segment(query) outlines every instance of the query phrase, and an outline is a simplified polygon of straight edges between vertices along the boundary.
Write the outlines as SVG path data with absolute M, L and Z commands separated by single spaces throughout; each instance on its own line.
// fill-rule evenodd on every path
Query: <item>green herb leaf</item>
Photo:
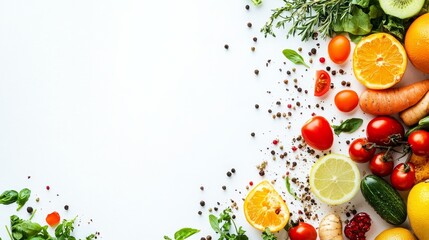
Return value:
M 305 62 L 302 56 L 295 51 L 291 49 L 284 49 L 282 52 L 285 57 L 289 60 L 295 64 L 307 66 L 305 67 L 310 68 Z
M 296 200 L 299 200 L 296 194 L 291 188 L 291 186 L 289 176 L 286 176 L 285 182 L 286 186 L 286 188 L 289 194 L 293 196 Z
M 271 232 L 269 228 L 266 228 L 262 233 L 262 239 L 265 240 L 277 240 L 277 237 Z
M 200 232 L 200 230 L 191 228 L 182 228 L 176 232 L 174 236 L 175 240 L 182 240 L 186 239 L 191 236 L 199 232 Z
M 210 214 L 209 217 L 209 222 L 213 230 L 218 233 L 221 232 L 220 229 L 219 223 L 217 217 L 212 214 Z
M 252 0 L 253 4 L 256 6 L 258 6 L 262 4 L 262 0 Z
M 406 132 L 405 137 L 407 137 L 413 132 L 417 130 L 423 129 L 425 130 L 429 130 L 429 116 L 427 116 L 419 120 L 418 125 L 411 128 Z
M 337 136 L 338 135 L 343 132 L 346 132 L 351 133 L 355 131 L 362 125 L 363 121 L 362 119 L 358 118 L 351 118 L 346 120 L 339 125 L 332 125 L 333 130 L 334 128 L 334 132 Z
M 352 12 L 348 14 L 344 17 L 333 23 L 333 30 L 336 32 L 346 32 L 350 33 L 354 35 L 366 35 L 370 33 L 372 29 L 373 25 L 371 24 L 369 15 L 365 13 L 362 9 L 358 8 L 354 8 Z
M 0 204 L 8 205 L 13 203 L 17 201 L 18 197 L 18 192 L 14 190 L 6 190 L 8 191 L 4 191 L 0 196 Z
M 171 237 L 165 236 L 164 235 L 164 239 L 167 240 L 174 240 L 170 238 Z
M 19 211 L 25 204 L 29 199 L 31 194 L 31 190 L 27 189 L 29 188 L 23 188 L 18 194 L 17 202 L 18 206 L 17 211 Z

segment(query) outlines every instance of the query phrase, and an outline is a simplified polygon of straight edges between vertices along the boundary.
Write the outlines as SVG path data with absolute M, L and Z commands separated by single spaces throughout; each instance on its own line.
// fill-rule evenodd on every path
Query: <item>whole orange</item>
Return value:
M 408 57 L 415 68 L 425 73 L 429 73 L 429 13 L 419 16 L 416 20 L 412 22 L 406 33 L 405 40 L 405 49 L 407 53 Z

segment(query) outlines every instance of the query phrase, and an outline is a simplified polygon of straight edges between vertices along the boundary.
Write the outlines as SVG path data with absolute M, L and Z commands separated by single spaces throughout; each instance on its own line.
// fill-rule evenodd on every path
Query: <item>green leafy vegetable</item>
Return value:
M 334 132 L 337 136 L 338 135 L 343 132 L 346 132 L 351 133 L 355 131 L 362 125 L 363 121 L 362 119 L 358 118 L 351 118 L 346 120 L 339 125 L 332 125 L 333 130 L 334 128 Z
M 291 188 L 291 186 L 289 176 L 286 176 L 285 182 L 286 186 L 286 188 L 289 194 L 293 196 L 296 200 L 299 200 L 296 194 Z
M 17 202 L 18 206 L 17 211 L 18 211 L 23 207 L 30 197 L 32 191 L 27 188 L 23 188 L 18 194 Z
M 271 232 L 269 228 L 266 228 L 262 233 L 262 239 L 265 240 L 277 240 L 277 237 Z
M 231 208 L 227 208 L 217 217 L 211 213 L 209 216 L 209 221 L 211 226 L 214 231 L 220 235 L 219 240 L 248 240 L 248 238 L 245 234 L 245 232 L 241 226 L 238 229 L 234 221 L 231 216 L 232 212 Z M 234 226 L 235 233 L 230 229 Z
M 8 191 L 4 191 L 0 196 L 0 204 L 8 205 L 13 203 L 17 201 L 18 197 L 18 192 L 14 190 L 6 190 Z
M 316 1 L 298 0 L 283 0 L 284 6 L 274 9 L 272 15 L 260 31 L 266 35 L 276 36 L 272 28 L 281 28 L 290 27 L 287 36 L 300 35 L 302 40 L 308 40 L 315 37 L 315 32 L 317 32 L 319 37 L 324 38 L 332 36 L 335 33 L 341 33 L 346 32 L 352 35 L 354 40 L 358 40 L 360 36 L 364 36 L 376 32 L 386 32 L 392 34 L 400 40 L 403 40 L 406 31 L 411 23 L 417 16 L 404 20 L 385 14 L 376 0 L 320 0 Z M 429 0 L 426 0 L 425 4 L 419 15 L 428 12 Z
M 285 57 L 289 60 L 295 64 L 300 64 L 306 66 L 308 68 L 310 68 L 305 62 L 302 56 L 295 51 L 291 49 L 284 49 L 282 52 Z
M 262 0 L 252 0 L 253 4 L 256 6 L 258 6 L 262 4 Z
M 175 232 L 174 236 L 174 240 L 179 240 L 183 240 L 188 238 L 193 235 L 199 232 L 201 230 L 190 228 L 183 228 Z M 169 240 L 173 240 L 169 237 L 168 236 L 164 236 L 164 239 Z

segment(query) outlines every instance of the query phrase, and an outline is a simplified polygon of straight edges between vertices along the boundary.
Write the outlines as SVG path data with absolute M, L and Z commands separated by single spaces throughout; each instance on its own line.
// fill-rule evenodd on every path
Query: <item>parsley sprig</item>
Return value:
M 237 228 L 237 227 L 232 217 L 232 212 L 231 208 L 225 208 L 218 217 L 212 214 L 209 215 L 209 220 L 210 224 L 214 231 L 220 235 L 218 240 L 248 240 L 249 238 L 245 235 L 245 231 L 241 226 Z

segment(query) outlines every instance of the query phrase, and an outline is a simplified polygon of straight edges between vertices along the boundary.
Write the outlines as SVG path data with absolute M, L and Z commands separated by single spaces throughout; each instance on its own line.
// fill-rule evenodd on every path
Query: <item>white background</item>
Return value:
M 28 204 L 37 209 L 35 220 L 42 222 L 46 214 L 55 210 L 68 219 L 78 215 L 80 225 L 75 232 L 81 237 L 90 232 L 100 231 L 102 239 L 162 239 L 164 235 L 172 236 L 181 226 L 202 229 L 192 240 L 214 233 L 208 223 L 208 209 L 220 202 L 222 210 L 234 198 L 241 206 L 248 182 L 262 180 L 255 167 L 263 160 L 271 160 L 268 148 L 273 138 L 279 138 L 289 153 L 292 145 L 291 139 L 299 134 L 299 128 L 312 112 L 321 113 L 337 122 L 353 116 L 369 119 L 357 110 L 348 114 L 339 113 L 332 104 L 333 92 L 341 90 L 340 80 L 352 81 L 352 88 L 359 92 L 363 89 L 354 79 L 348 62 L 342 66 L 348 74 L 336 78 L 336 88 L 325 98 L 317 99 L 312 96 L 313 72 L 330 64 L 321 65 L 316 61 L 321 55 L 327 58 L 326 45 L 322 40 L 303 43 L 298 38 L 285 39 L 285 31 L 279 31 L 276 38 L 264 38 L 259 30 L 274 8 L 281 5 L 283 1 L 265 1 L 261 7 L 255 9 L 250 1 L 207 0 L 153 1 L 54 1 L 0 1 L 0 156 L 2 164 L 0 191 L 28 187 L 34 191 Z M 287 93 L 282 82 L 286 77 L 285 71 L 294 67 L 291 63 L 283 64 L 281 49 L 303 47 L 303 56 L 309 61 L 307 53 L 318 42 L 322 44 L 309 72 L 297 66 L 299 85 L 310 92 L 306 95 L 297 93 L 291 84 Z M 268 108 L 276 109 L 275 101 L 282 100 L 282 110 L 292 97 L 310 105 L 321 102 L 326 111 L 300 109 L 289 120 L 273 120 L 267 112 Z M 367 206 L 359 193 L 353 201 L 358 211 L 369 211 L 375 222 L 368 238 L 373 237 L 387 225 Z M 267 173 L 268 180 L 277 179 L 287 171 L 284 162 L 277 161 Z M 247 230 L 251 239 L 259 239 L 260 233 L 247 224 L 240 209 L 237 213 L 237 222 Z M 0 206 L 0 225 L 7 225 L 10 214 L 16 214 L 15 206 Z M 337 139 L 332 152 L 347 152 L 344 142 Z M 328 211 L 341 212 L 344 206 L 329 208 L 321 204 L 321 216 Z M 296 174 L 303 176 L 309 171 L 304 163 Z M 238 171 L 230 179 L 224 174 L 233 167 Z M 413 72 L 413 78 L 424 79 L 423 75 Z M 0 237 L 7 239 L 5 230 L 0 230 Z M 71 205 L 68 213 L 62 209 L 65 204 Z M 17 214 L 27 219 L 25 209 Z M 207 203 L 205 207 L 198 206 L 201 199 Z M 260 69 L 259 77 L 253 74 L 254 69 Z M 276 186 L 284 193 L 284 183 Z M 252 107 L 257 103 L 261 105 L 260 111 Z M 289 195 L 283 194 L 288 201 L 294 200 Z M 251 132 L 256 132 L 256 138 L 249 137 Z M 245 10 L 246 3 L 251 6 L 250 11 Z M 224 44 L 229 44 L 229 50 L 224 50 Z M 252 46 L 257 47 L 255 52 L 249 51 Z M 361 136 L 361 132 L 346 137 Z M 248 22 L 254 23 L 252 28 L 247 27 Z M 258 39 L 256 44 L 252 39 L 255 35 Z M 227 192 L 220 188 L 226 184 Z M 294 211 L 300 208 L 289 206 Z M 273 61 L 265 66 L 268 59 Z

